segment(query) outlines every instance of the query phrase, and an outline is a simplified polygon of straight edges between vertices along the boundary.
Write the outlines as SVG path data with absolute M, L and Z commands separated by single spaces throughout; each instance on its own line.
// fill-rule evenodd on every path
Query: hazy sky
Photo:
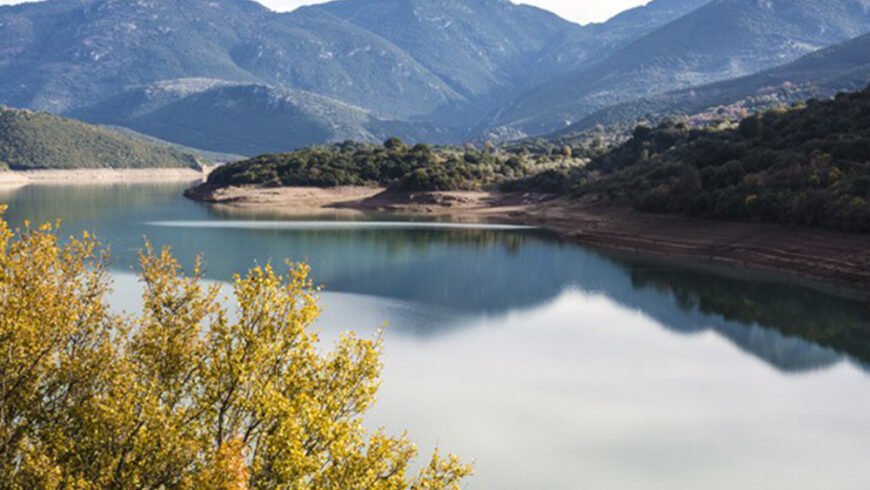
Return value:
M 552 11 L 566 18 L 580 23 L 597 22 L 605 20 L 622 11 L 635 6 L 647 3 L 650 0 L 519 0 L 514 2 L 535 5 Z M 321 3 L 325 0 L 257 0 L 273 9 L 278 10 L 292 10 L 299 6 Z
M 602 21 L 628 8 L 647 3 L 649 0 L 522 0 L 518 3 L 524 3 L 538 6 L 552 11 L 566 18 L 580 23 L 597 22 Z M 292 10 L 302 5 L 307 5 L 324 2 L 324 0 L 257 0 L 275 10 L 285 11 Z M 21 0 L 0 0 L 0 5 L 21 3 Z

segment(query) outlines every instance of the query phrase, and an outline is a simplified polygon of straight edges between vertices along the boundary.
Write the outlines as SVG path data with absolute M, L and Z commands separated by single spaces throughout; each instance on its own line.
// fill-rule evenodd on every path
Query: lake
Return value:
M 116 308 L 136 309 L 135 259 L 145 236 L 156 245 L 168 245 L 188 265 L 198 253 L 205 255 L 209 280 L 224 281 L 260 262 L 308 261 L 317 283 L 324 286 L 321 332 L 328 342 L 347 328 L 370 334 L 387 322 L 384 383 L 368 424 L 397 434 L 406 428 L 425 454 L 437 445 L 475 463 L 477 471 L 469 489 L 607 489 L 731 490 L 735 489 L 866 490 L 870 485 L 870 312 L 868 305 L 757 274 L 707 270 L 593 250 L 565 242 L 542 230 L 505 226 L 460 226 L 372 214 L 348 222 L 331 216 L 309 219 L 211 208 L 181 198 L 182 185 L 38 186 L 0 190 L 0 202 L 11 205 L 6 217 L 14 224 L 63 219 L 65 234 L 87 228 L 111 246 Z

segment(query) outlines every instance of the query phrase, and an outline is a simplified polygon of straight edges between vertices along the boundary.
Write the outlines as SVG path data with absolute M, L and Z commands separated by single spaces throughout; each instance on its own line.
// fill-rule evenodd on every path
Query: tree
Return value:
M 110 313 L 106 297 L 110 285 L 104 267 L 105 257 L 96 241 L 87 234 L 61 243 L 52 225 L 12 232 L 0 212 L 0 487 L 16 489 L 274 489 L 457 489 L 472 470 L 453 456 L 434 455 L 419 475 L 409 477 L 409 466 L 417 451 L 407 439 L 390 437 L 381 431 L 369 435 L 362 425 L 362 417 L 372 403 L 379 385 L 381 338 L 363 339 L 345 334 L 331 353 L 322 354 L 311 326 L 320 312 L 305 265 L 291 265 L 285 276 L 266 265 L 234 279 L 235 313 L 230 314 L 218 288 L 203 285 L 199 260 L 188 277 L 168 250 L 154 251 L 149 245 L 141 255 L 144 309 L 135 319 Z
M 384 143 L 384 147 L 389 150 L 399 151 L 405 149 L 405 143 L 400 138 L 396 137 L 389 137 Z

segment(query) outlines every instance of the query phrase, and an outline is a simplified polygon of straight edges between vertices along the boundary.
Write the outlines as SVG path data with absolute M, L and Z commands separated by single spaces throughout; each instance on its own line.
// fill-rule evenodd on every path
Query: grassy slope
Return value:
M 0 168 L 6 167 L 14 170 L 90 168 L 172 168 L 193 167 L 197 166 L 197 159 L 193 154 L 181 151 L 170 146 L 119 133 L 112 130 L 49 114 L 0 107 Z

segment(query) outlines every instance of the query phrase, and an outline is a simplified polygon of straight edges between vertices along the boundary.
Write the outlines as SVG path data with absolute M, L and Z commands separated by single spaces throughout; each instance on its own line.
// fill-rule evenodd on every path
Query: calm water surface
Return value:
M 65 231 L 91 229 L 111 245 L 118 308 L 135 309 L 137 292 L 133 263 L 145 235 L 156 244 L 168 244 L 188 265 L 196 254 L 206 254 L 208 278 L 221 282 L 257 263 L 305 260 L 313 266 L 316 281 L 324 285 L 322 332 L 328 340 L 347 328 L 369 333 L 388 321 L 384 385 L 370 422 L 397 433 L 407 428 L 425 453 L 438 445 L 476 462 L 477 474 L 468 488 L 484 489 L 861 490 L 870 488 L 870 313 L 867 305 L 759 277 L 718 275 L 632 258 L 618 257 L 568 244 L 538 230 L 408 223 L 391 216 L 365 216 L 351 223 L 327 217 L 317 221 L 213 209 L 182 199 L 177 184 L 85 187 L 30 187 L 0 190 L 0 202 L 9 203 L 9 221 L 64 219 Z

